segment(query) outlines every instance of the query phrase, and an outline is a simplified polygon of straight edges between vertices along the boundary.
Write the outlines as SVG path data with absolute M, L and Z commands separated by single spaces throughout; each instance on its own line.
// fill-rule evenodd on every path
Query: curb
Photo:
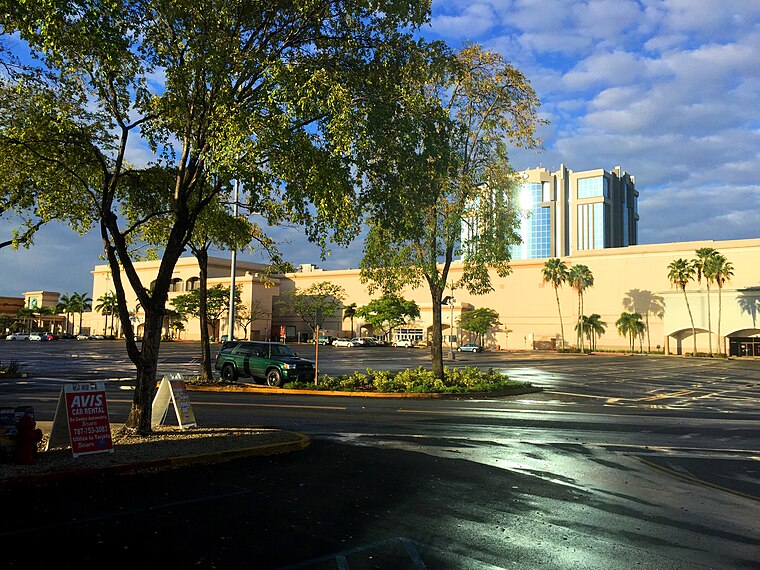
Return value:
M 380 398 L 415 399 L 442 399 L 446 398 L 455 399 L 480 398 L 527 394 L 540 392 L 544 390 L 539 387 L 521 388 L 492 392 L 448 393 L 364 392 L 358 392 L 323 390 L 274 388 L 249 384 L 243 384 L 239 386 L 222 386 L 190 384 L 186 384 L 186 390 L 191 391 L 216 392 L 235 392 L 302 395 Z
M 191 465 L 217 463 L 244 457 L 276 455 L 302 450 L 310 445 L 311 439 L 303 433 L 291 432 L 298 438 L 294 441 L 262 445 L 247 448 L 228 450 L 203 454 L 182 456 L 134 463 L 79 469 L 74 469 L 27 475 L 0 480 L 0 488 L 6 489 L 55 482 L 70 479 L 76 477 L 89 477 L 107 474 L 124 474 L 148 471 L 166 470 Z

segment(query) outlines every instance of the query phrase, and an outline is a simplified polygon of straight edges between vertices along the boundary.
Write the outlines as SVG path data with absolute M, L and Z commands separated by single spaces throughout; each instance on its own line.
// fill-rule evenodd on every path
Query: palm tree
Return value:
M 596 346 L 596 339 L 606 332 L 606 323 L 601 320 L 601 316 L 598 314 L 593 314 L 585 318 L 586 333 L 589 339 L 590 350 L 595 350 Z
M 593 275 L 590 269 L 586 265 L 580 264 L 572 266 L 569 272 L 568 279 L 569 283 L 577 293 L 579 302 L 578 307 L 578 323 L 581 324 L 581 318 L 583 315 L 583 295 L 585 290 L 593 285 L 594 281 Z M 578 333 L 578 342 L 582 352 L 584 349 L 582 326 L 576 327 Z
M 638 313 L 623 312 L 615 324 L 620 335 L 629 338 L 629 345 L 631 352 L 634 352 L 634 343 L 636 336 L 644 332 L 644 324 L 641 320 L 641 315 Z
M 78 333 L 81 333 L 83 312 L 90 310 L 92 307 L 92 300 L 87 293 L 80 294 L 75 291 L 72 295 L 72 311 L 79 314 L 79 322 Z
M 696 338 L 696 331 L 692 314 L 686 292 L 686 287 L 690 281 L 694 280 L 696 270 L 692 262 L 683 258 L 679 258 L 672 261 L 668 266 L 668 279 L 672 285 L 682 290 L 686 304 L 690 319 L 693 337 L 693 354 L 695 357 L 697 353 Z
M 109 291 L 97 299 L 98 305 L 95 306 L 95 310 L 99 312 L 106 317 L 105 321 L 103 334 L 106 335 L 106 329 L 108 326 L 108 317 L 110 314 L 111 320 L 111 335 L 113 335 L 113 329 L 114 317 L 117 307 L 117 299 L 114 292 Z
M 589 317 L 582 315 L 581 317 L 574 327 L 576 331 L 578 337 L 582 336 L 586 336 L 589 340 L 589 348 L 591 352 L 591 349 L 590 326 L 588 321 Z
M 543 283 L 551 283 L 555 290 L 556 302 L 557 302 L 561 332 L 561 348 L 564 348 L 564 331 L 558 290 L 562 285 L 568 281 L 569 272 L 565 263 L 557 258 L 549 258 L 544 264 L 542 271 L 542 275 Z
M 719 290 L 718 328 L 717 332 L 719 347 L 718 345 L 719 354 L 723 354 L 723 344 L 721 340 L 722 294 L 723 285 L 733 277 L 733 264 L 724 256 L 718 253 L 712 260 L 713 266 L 712 273 Z
M 701 284 L 703 276 L 706 282 L 707 292 L 708 324 L 708 339 L 709 353 L 712 357 L 712 339 L 711 316 L 710 293 L 710 287 L 711 283 L 714 279 L 714 264 L 713 257 L 720 254 L 714 248 L 706 247 L 695 250 L 696 256 L 692 263 L 696 270 L 697 278 L 697 282 Z
M 58 306 L 62 312 L 66 314 L 66 334 L 73 334 L 73 321 L 70 317 L 75 311 L 75 302 L 74 295 L 62 294 L 59 299 Z
M 648 352 L 651 352 L 651 348 L 649 318 L 650 314 L 660 318 L 664 317 L 664 298 L 660 295 L 655 294 L 651 291 L 647 290 L 632 289 L 626 293 L 626 297 L 623 300 L 624 307 L 630 312 L 636 312 L 644 316 L 648 348 Z
M 344 313 L 343 320 L 350 318 L 351 326 L 351 333 L 350 338 L 354 338 L 354 320 L 357 311 L 357 307 L 356 303 L 352 303 L 345 307 L 344 308 Z

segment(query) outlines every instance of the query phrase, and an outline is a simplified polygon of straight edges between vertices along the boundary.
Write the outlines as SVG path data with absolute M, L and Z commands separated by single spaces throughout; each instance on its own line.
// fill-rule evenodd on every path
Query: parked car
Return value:
M 6 336 L 6 340 L 29 340 L 29 336 L 31 336 L 27 333 L 11 333 Z
M 457 349 L 458 352 L 469 352 L 476 353 L 483 352 L 484 349 L 485 348 L 477 344 L 468 343 L 460 346 Z
M 29 333 L 28 340 L 33 341 L 47 341 L 48 339 L 46 334 L 45 333 L 37 332 Z
M 392 343 L 393 348 L 394 347 L 404 347 L 409 348 L 414 347 L 414 342 L 411 340 L 407 339 L 403 339 L 401 340 L 397 340 Z
M 257 380 L 262 378 L 269 386 L 280 387 L 286 383 L 295 381 L 310 382 L 314 380 L 314 362 L 299 357 L 288 345 L 269 342 L 247 341 L 229 341 L 223 344 L 215 360 L 215 369 L 220 370 L 222 379 L 229 382 L 234 382 L 240 377 L 250 377 Z
M 360 346 L 354 339 L 338 338 L 333 341 L 332 345 L 336 347 L 351 347 Z

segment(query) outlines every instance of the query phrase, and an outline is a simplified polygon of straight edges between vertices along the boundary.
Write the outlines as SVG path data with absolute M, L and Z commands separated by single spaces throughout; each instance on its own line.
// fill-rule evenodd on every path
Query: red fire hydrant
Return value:
M 42 441 L 42 429 L 36 429 L 36 423 L 31 415 L 25 414 L 20 418 L 16 424 L 17 431 L 16 438 L 16 463 L 22 465 L 31 465 L 36 463 L 37 444 Z

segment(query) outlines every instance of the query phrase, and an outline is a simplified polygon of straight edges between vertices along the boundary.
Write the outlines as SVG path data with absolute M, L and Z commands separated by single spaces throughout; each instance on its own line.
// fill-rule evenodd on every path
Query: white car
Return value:
M 414 342 L 410 340 L 406 339 L 402 339 L 404 340 L 397 340 L 392 343 L 393 348 L 394 347 L 404 347 L 409 348 L 414 347 Z
M 6 336 L 6 340 L 29 340 L 29 334 L 25 333 L 12 333 Z
M 360 345 L 352 339 L 340 338 L 333 341 L 332 345 L 336 347 L 354 347 Z

